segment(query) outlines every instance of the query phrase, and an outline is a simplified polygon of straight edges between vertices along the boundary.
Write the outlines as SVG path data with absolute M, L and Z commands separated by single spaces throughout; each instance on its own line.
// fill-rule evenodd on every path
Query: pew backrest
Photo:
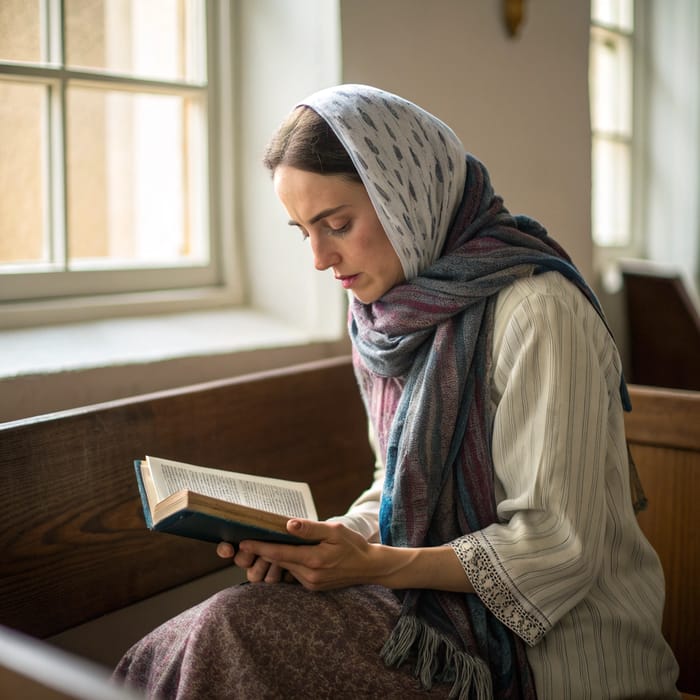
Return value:
M 48 637 L 221 568 L 226 564 L 215 555 L 214 545 L 146 530 L 132 460 L 151 454 L 199 465 L 309 482 L 321 518 L 344 512 L 355 496 L 371 483 L 374 462 L 367 438 L 366 420 L 349 359 L 344 357 L 112 402 L 0 425 L 0 570 L 0 624 L 40 638 Z
M 638 515 L 640 526 L 658 553 L 664 570 L 666 582 L 666 597 L 663 626 L 665 636 L 675 653 L 680 666 L 679 689 L 700 696 L 700 518 L 697 513 L 700 500 L 700 392 L 674 390 L 637 386 L 630 386 L 633 409 L 625 418 L 627 437 L 648 501 L 648 508 Z

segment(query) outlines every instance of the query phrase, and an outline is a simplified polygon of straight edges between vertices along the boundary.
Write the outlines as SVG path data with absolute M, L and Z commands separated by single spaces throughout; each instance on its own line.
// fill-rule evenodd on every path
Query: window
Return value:
M 216 97 L 210 90 L 211 57 L 215 48 L 215 19 L 206 15 L 216 4 L 198 0 L 2 0 L 0 7 L 0 301 L 37 299 L 208 286 L 218 283 L 216 219 L 209 174 L 217 159 L 209 145 Z
M 591 0 L 590 74 L 591 117 L 592 133 L 592 232 L 594 243 L 599 247 L 629 250 L 634 245 L 632 193 L 634 166 L 634 39 L 635 35 L 634 0 Z

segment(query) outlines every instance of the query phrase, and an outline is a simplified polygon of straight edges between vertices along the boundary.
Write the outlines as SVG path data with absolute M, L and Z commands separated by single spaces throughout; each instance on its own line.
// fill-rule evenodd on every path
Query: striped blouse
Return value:
M 641 532 L 632 509 L 622 408 L 619 393 L 621 367 L 618 353 L 599 317 L 583 295 L 558 273 L 547 273 L 518 281 L 500 293 L 496 304 L 491 395 L 494 409 L 493 450 L 498 522 L 450 542 L 475 590 L 487 607 L 528 644 L 528 656 L 540 700 L 676 697 L 677 664 L 660 631 L 665 582 L 657 555 Z M 384 470 L 378 458 L 375 482 L 340 520 L 372 541 L 378 541 L 378 511 Z

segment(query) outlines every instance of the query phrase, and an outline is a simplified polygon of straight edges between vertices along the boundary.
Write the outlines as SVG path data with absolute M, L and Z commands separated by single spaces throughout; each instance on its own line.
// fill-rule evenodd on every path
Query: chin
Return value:
M 354 293 L 353 291 L 353 295 L 356 300 L 364 304 L 370 304 L 376 301 L 379 297 L 375 295 L 371 295 L 360 293 Z
M 392 289 L 394 285 L 393 285 L 383 289 L 365 289 L 356 291 L 351 289 L 351 291 L 356 300 L 364 304 L 370 304 L 375 302 L 382 298 L 384 295 Z

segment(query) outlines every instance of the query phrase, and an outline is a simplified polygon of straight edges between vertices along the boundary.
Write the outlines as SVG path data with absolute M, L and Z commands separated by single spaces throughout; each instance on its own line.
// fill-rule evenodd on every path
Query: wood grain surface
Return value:
M 342 513 L 356 496 L 372 482 L 373 459 L 367 440 L 366 421 L 349 360 L 341 358 L 68 411 L 0 426 L 0 623 L 39 637 L 46 637 L 222 567 L 223 563 L 215 554 L 213 545 L 145 530 L 132 460 L 151 454 L 200 465 L 309 482 L 321 517 Z
M 700 499 L 700 393 L 633 386 L 630 390 L 633 409 L 625 418 L 628 441 L 648 500 L 648 508 L 639 514 L 638 520 L 645 534 L 658 553 L 664 570 L 666 583 L 666 599 L 663 624 L 664 635 L 674 651 L 680 666 L 679 689 L 700 695 L 700 544 L 700 517 L 697 512 Z

